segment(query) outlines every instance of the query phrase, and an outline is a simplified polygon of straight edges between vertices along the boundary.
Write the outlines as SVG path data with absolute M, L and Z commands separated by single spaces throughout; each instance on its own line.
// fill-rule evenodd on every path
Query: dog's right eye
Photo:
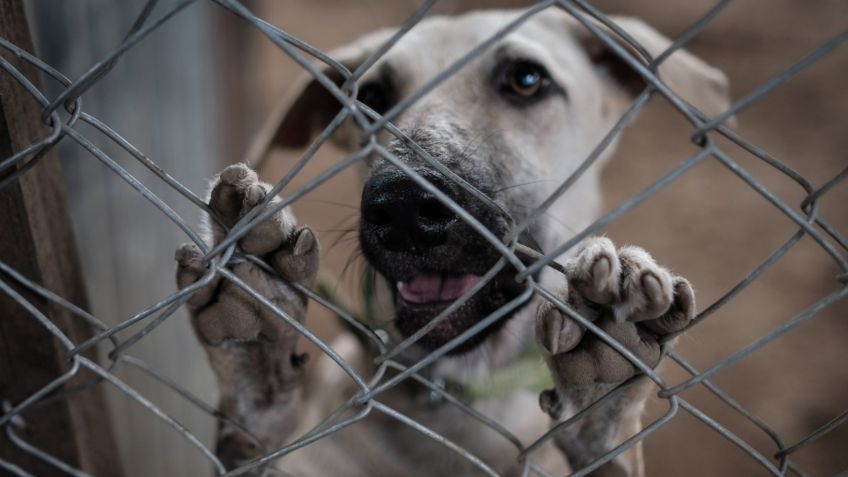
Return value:
M 521 105 L 534 103 L 548 95 L 554 88 L 553 82 L 547 70 L 543 65 L 531 60 L 512 60 L 502 65 L 499 69 L 499 89 L 504 96 L 511 101 Z
M 386 85 L 380 82 L 373 81 L 363 84 L 359 89 L 357 99 L 364 104 L 379 114 L 383 114 L 391 107 L 393 100 L 393 95 L 391 89 Z

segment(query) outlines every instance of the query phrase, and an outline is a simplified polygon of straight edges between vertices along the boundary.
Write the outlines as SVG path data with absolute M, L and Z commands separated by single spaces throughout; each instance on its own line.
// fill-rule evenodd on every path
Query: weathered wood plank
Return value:
M 66 208 L 66 196 L 58 158 L 49 153 L 37 166 L 0 191 L 0 259 L 26 276 L 83 308 L 87 307 L 85 288 L 81 274 L 71 225 Z M 55 401 L 24 414 L 27 426 L 18 434 L 32 444 L 73 466 L 97 476 L 121 475 L 101 386 L 74 395 L 71 399 Z M 17 403 L 55 378 L 68 368 L 61 345 L 25 310 L 7 295 L 0 293 L 0 399 Z M 0 71 L 0 158 L 5 158 L 50 132 L 40 121 L 40 107 L 8 74 Z M 0 36 L 32 52 L 32 45 L 21 0 L 0 0 Z M 89 327 L 61 307 L 16 288 L 76 343 L 92 335 Z M 39 460 L 23 452 L 0 436 L 0 456 L 39 476 L 60 474 Z M 12 55 L 4 53 L 4 57 L 36 84 L 40 85 L 40 76 L 36 70 Z M 7 283 L 13 283 L 8 277 L 0 276 Z M 79 376 L 73 383 L 90 377 Z

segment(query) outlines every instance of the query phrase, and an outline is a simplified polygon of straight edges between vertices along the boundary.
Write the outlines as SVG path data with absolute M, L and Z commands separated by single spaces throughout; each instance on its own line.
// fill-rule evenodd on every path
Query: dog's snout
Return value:
M 430 192 L 424 189 L 411 178 L 404 174 L 391 172 L 379 174 L 371 178 L 365 185 L 362 200 L 362 219 L 384 248 L 394 251 L 418 251 L 444 244 L 452 225 L 457 221 L 456 215 Z M 418 170 L 419 174 L 440 190 L 451 196 L 451 190 L 446 181 L 438 174 L 425 170 Z

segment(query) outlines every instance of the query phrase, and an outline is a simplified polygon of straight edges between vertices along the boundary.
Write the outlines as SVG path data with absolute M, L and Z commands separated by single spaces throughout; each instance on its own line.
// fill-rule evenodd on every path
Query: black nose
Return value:
M 368 228 L 367 232 L 373 233 L 382 246 L 391 251 L 420 251 L 443 244 L 447 239 L 448 233 L 457 219 L 456 215 L 431 193 L 422 188 L 408 176 L 400 172 L 386 172 L 374 176 L 365 184 L 361 206 L 363 226 Z M 453 197 L 449 184 L 437 173 L 424 169 L 415 171 L 437 188 L 449 196 Z

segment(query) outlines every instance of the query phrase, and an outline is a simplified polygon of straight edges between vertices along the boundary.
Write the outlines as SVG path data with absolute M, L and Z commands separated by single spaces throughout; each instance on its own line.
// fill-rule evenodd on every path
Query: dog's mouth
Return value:
M 396 309 L 396 326 L 399 332 L 406 337 L 413 335 L 451 307 L 450 313 L 417 341 L 417 345 L 431 352 L 447 344 L 503 306 L 521 292 L 521 285 L 514 280 L 514 273 L 500 273 L 483 284 L 481 275 L 465 272 L 437 271 L 423 271 L 412 274 L 408 279 L 396 281 L 395 297 Z M 505 316 L 453 347 L 448 354 L 458 355 L 474 349 L 503 326 L 510 314 Z
M 394 284 L 395 328 L 406 339 L 427 327 L 427 331 L 415 343 L 426 351 L 435 351 L 462 336 L 462 341 L 451 345 L 449 354 L 458 355 L 474 349 L 499 330 L 513 314 L 511 310 L 490 323 L 488 317 L 522 293 L 525 286 L 515 280 L 515 269 L 506 265 L 496 273 L 489 273 L 501 258 L 501 254 L 432 193 L 420 187 L 407 175 L 389 168 L 373 174 L 363 189 L 359 238 L 363 255 L 372 267 L 390 283 Z M 416 172 L 453 199 L 496 236 L 505 236 L 514 221 L 502 209 L 485 204 L 456 187 L 439 174 L 428 168 L 417 168 Z M 463 334 L 485 320 L 487 325 L 473 333 Z M 428 326 L 437 317 L 438 321 Z
M 471 273 L 459 274 L 435 273 L 419 273 L 407 281 L 397 281 L 397 288 L 400 298 L 410 306 L 421 305 L 448 304 L 459 298 L 472 289 L 480 280 L 479 276 Z

